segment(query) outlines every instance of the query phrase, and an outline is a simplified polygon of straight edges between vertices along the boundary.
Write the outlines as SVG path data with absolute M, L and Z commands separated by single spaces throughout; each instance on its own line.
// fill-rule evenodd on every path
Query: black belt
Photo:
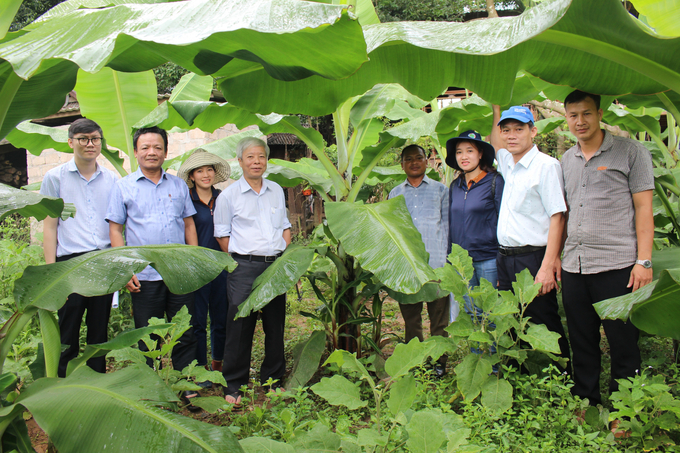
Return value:
M 511 247 L 499 246 L 499 253 L 503 256 L 511 256 L 531 253 L 541 251 L 543 251 L 547 248 L 544 246 L 536 246 L 526 245 L 528 246 L 515 247 Z
M 248 255 L 243 255 L 236 253 L 232 252 L 231 255 L 233 258 L 253 262 L 273 262 L 283 254 L 281 252 L 275 255 L 270 256 Z

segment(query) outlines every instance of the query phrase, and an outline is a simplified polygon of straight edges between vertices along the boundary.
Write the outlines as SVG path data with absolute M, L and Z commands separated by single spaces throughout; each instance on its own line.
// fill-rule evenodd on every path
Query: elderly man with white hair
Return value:
M 266 270 L 283 252 L 291 242 L 290 223 L 287 217 L 284 193 L 279 185 L 263 178 L 269 155 L 269 148 L 265 142 L 257 138 L 249 137 L 240 141 L 237 146 L 237 157 L 244 174 L 238 181 L 225 189 L 216 200 L 214 213 L 215 235 L 222 251 L 230 253 L 239 265 L 229 276 L 227 288 L 228 301 L 227 332 L 223 364 L 223 374 L 228 386 L 224 390 L 226 402 L 238 405 L 241 401 L 241 386 L 248 385 L 253 335 L 259 313 L 252 313 L 247 317 L 235 319 L 239 306 L 250 294 L 254 280 Z M 265 336 L 265 356 L 260 371 L 260 382 L 264 385 L 270 378 L 277 381 L 272 387 L 280 387 L 286 367 L 283 341 L 286 307 L 285 293 L 276 297 L 260 310 Z

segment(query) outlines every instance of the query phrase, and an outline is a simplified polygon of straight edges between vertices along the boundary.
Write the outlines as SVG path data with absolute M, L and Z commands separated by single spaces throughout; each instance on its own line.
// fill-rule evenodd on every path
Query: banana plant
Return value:
M 0 411 L 0 433 L 3 451 L 17 450 L 23 452 L 33 451 L 22 414 L 27 409 L 61 452 L 127 451 L 182 452 L 215 452 L 242 451 L 228 427 L 213 427 L 160 408 L 174 406 L 177 401 L 176 394 L 147 366 L 134 366 L 109 374 L 98 374 L 83 365 L 88 357 L 129 346 L 155 330 L 170 327 L 166 324 L 127 332 L 95 348 L 86 348 L 85 356 L 74 359 L 69 366 L 69 376 L 65 379 L 56 378 L 61 348 L 56 312 L 73 292 L 89 296 L 107 294 L 122 288 L 133 274 L 150 265 L 160 272 L 172 292 L 182 294 L 194 291 L 213 279 L 224 269 L 233 270 L 236 264 L 227 254 L 198 247 L 176 245 L 162 246 L 123 247 L 92 252 L 64 262 L 38 266 L 29 266 L 15 283 L 14 296 L 16 311 L 0 329 L 0 387 L 4 397 Z M 13 373 L 3 373 L 3 366 L 13 342 L 36 315 L 39 321 L 42 343 L 33 371 L 35 382 L 16 391 L 17 382 Z M 0 216 L 16 212 L 26 215 L 58 217 L 62 214 L 63 201 L 27 192 L 0 186 Z M 131 422 L 137 429 L 130 431 Z
M 199 0 L 195 2 L 150 2 L 143 0 L 129 0 L 125 4 L 100 2 L 96 7 L 81 8 L 77 2 L 67 2 L 52 9 L 32 24 L 17 32 L 8 32 L 0 42 L 0 135 L 3 139 L 21 121 L 44 117 L 57 112 L 64 103 L 65 96 L 75 87 L 79 68 L 90 74 L 97 74 L 105 67 L 124 73 L 144 72 L 170 60 L 200 75 L 212 74 L 218 76 L 225 63 L 242 58 L 261 62 L 271 75 L 282 80 L 295 80 L 315 75 L 333 78 L 348 77 L 366 60 L 366 46 L 360 25 L 349 17 L 346 5 L 330 5 L 292 0 Z M 18 3 L 12 0 L 2 10 L 9 14 Z M 262 11 L 278 11 L 283 14 L 269 14 Z M 113 104 L 101 108 L 114 108 Z

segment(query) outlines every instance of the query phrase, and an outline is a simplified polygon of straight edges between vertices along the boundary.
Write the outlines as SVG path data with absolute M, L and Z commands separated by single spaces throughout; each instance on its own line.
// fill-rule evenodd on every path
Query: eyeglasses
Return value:
M 83 137 L 78 137 L 80 138 L 75 138 L 81 146 L 87 146 L 90 141 L 95 147 L 101 143 L 102 137 L 95 137 L 91 138 Z

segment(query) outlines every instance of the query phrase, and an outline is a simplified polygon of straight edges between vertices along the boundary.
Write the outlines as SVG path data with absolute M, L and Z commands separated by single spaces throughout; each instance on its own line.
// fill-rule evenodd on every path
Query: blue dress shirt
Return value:
M 77 209 L 75 217 L 64 220 L 58 219 L 56 257 L 102 249 L 110 247 L 109 230 L 108 224 L 105 219 L 106 208 L 111 190 L 117 179 L 116 175 L 109 170 L 98 165 L 96 170 L 89 181 L 82 176 L 78 170 L 73 159 L 68 162 L 52 169 L 46 173 L 42 182 L 40 191 L 42 195 L 61 198 L 67 203 L 73 203 Z
M 119 180 L 115 185 L 111 193 L 106 219 L 125 226 L 125 235 L 126 245 L 131 246 L 166 244 L 185 244 L 185 229 L 184 218 L 194 215 L 196 211 L 191 200 L 188 187 L 182 179 L 162 171 L 161 178 L 157 184 L 145 177 L 140 168 L 133 173 Z M 157 281 L 162 279 L 159 273 L 148 265 L 137 277 L 141 281 Z

